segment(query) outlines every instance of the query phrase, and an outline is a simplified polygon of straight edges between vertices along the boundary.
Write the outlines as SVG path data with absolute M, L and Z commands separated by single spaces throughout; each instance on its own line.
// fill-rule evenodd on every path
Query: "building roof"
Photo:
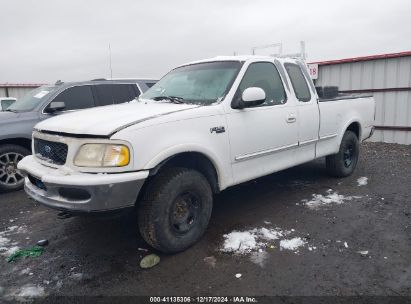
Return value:
M 312 64 L 327 65 L 336 64 L 349 63 L 366 61 L 382 59 L 396 58 L 403 57 L 411 56 L 411 51 L 406 51 L 404 52 L 392 53 L 376 55 L 357 57 L 343 59 L 335 60 L 313 62 L 311 62 Z
M 0 83 L 0 88 L 35 88 L 39 87 L 45 84 L 41 83 L 21 83 Z

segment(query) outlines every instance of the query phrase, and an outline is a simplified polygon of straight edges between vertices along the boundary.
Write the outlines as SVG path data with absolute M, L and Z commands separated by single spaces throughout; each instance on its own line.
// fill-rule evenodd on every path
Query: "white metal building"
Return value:
M 18 99 L 25 95 L 28 92 L 42 85 L 43 84 L 18 84 L 2 83 L 4 84 L 0 84 L 0 97 L 13 97 Z
M 318 66 L 318 79 L 315 81 L 317 86 L 338 86 L 341 92 L 350 93 L 361 93 L 372 94 L 376 101 L 376 130 L 370 141 L 381 141 L 390 143 L 411 144 L 411 51 L 407 52 L 379 55 L 321 62 L 317 62 Z

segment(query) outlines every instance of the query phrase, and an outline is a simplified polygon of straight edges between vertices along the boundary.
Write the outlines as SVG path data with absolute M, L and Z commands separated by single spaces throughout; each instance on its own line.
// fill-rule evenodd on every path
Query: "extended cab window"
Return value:
M 268 106 L 282 104 L 286 103 L 286 96 L 281 78 L 276 68 L 272 63 L 266 62 L 261 62 L 257 63 L 252 63 L 248 68 L 239 86 L 237 93 L 238 98 L 241 98 L 243 91 L 248 88 L 253 87 L 258 87 L 264 90 L 266 95 L 266 99 L 264 103 L 259 106 Z
M 95 106 L 92 92 L 91 87 L 87 85 L 88 86 L 77 86 L 71 87 L 65 90 L 57 96 L 55 97 L 53 101 L 64 102 L 66 106 L 65 110 L 73 110 L 90 108 Z
M 311 96 L 310 91 L 305 78 L 299 66 L 295 64 L 285 63 L 285 67 L 289 76 L 291 80 L 292 85 L 298 100 L 303 102 L 307 102 L 311 100 Z

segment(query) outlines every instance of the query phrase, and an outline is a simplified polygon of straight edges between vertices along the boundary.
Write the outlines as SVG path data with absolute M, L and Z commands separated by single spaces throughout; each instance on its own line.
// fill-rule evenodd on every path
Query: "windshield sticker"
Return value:
M 41 91 L 35 95 L 34 98 L 38 98 L 39 99 L 43 97 L 49 93 L 49 91 Z

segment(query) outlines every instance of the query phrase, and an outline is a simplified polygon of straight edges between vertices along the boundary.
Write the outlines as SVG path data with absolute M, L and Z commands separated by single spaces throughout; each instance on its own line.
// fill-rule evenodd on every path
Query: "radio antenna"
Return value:
M 112 60 L 111 51 L 111 47 L 110 42 L 108 46 L 109 48 L 109 64 L 110 74 L 110 78 L 111 80 L 113 76 L 112 75 Z

